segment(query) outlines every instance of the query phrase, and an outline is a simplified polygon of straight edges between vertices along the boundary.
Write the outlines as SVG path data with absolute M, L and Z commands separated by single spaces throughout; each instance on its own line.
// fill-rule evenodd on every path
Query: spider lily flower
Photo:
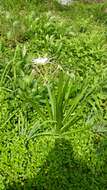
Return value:
M 38 57 L 40 58 L 36 58 L 32 59 L 32 63 L 34 63 L 36 65 L 44 65 L 48 63 L 49 63 L 50 59 L 49 61 L 49 58 L 45 57 Z
M 63 5 L 67 5 L 73 2 L 73 0 L 59 0 L 59 3 Z

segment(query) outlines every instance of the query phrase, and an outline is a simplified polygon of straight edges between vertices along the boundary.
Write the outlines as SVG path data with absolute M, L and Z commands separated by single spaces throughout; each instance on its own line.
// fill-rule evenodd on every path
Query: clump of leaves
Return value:
M 90 94 L 93 89 L 92 87 L 89 91 L 88 79 L 85 80 L 85 83 L 82 84 L 80 88 L 76 89 L 75 84 L 72 78 L 66 73 L 62 70 L 59 73 L 59 74 L 58 78 L 54 79 L 57 81 L 53 82 L 54 83 L 48 81 L 46 84 L 47 91 L 47 95 L 44 100 L 44 107 L 42 104 L 42 108 L 38 102 L 35 102 L 36 110 L 39 115 L 41 119 L 41 121 L 38 126 L 38 122 L 37 124 L 37 129 L 36 127 L 31 129 L 30 134 L 30 138 L 33 138 L 39 135 L 51 135 L 60 136 L 60 137 L 65 134 L 69 133 L 69 129 L 82 117 L 82 119 L 84 114 L 83 112 L 86 105 L 86 100 L 87 98 Z M 38 135 L 38 131 L 40 132 Z M 48 125 L 47 126 L 47 127 L 44 126 Z

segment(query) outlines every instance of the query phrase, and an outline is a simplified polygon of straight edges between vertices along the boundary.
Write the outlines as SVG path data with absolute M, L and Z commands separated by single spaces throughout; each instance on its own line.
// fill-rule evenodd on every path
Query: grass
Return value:
M 107 3 L 92 4 L 76 2 L 68 7 L 62 7 L 57 3 L 53 1 L 14 1 L 5 0 L 1 1 L 0 10 L 1 14 L 0 39 L 0 129 L 0 190 L 20 189 L 55 190 L 53 189 L 86 190 L 84 189 L 106 190 L 107 167 L 106 160 L 107 152 L 106 148 L 107 142 L 107 82 L 107 57 L 106 53 L 107 49 L 107 37 L 106 33 L 107 25 L 107 15 L 104 11 L 107 5 Z M 32 58 L 49 57 L 51 64 L 37 66 L 32 63 Z

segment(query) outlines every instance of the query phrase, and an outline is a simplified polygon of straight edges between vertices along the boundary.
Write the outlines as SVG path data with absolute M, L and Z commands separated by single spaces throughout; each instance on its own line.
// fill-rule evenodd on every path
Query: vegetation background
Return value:
M 76 1 L 68 6 L 61 6 L 57 1 L 33 0 L 1 0 L 0 3 L 0 93 L 0 190 L 67 190 L 107 190 L 107 122 L 107 9 L 107 1 L 98 3 L 96 2 Z M 37 65 L 32 62 L 32 59 L 40 57 L 48 57 L 49 63 Z

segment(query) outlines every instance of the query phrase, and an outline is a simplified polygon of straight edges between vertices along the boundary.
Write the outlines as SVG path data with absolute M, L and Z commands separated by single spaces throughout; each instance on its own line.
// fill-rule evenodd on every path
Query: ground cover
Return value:
M 107 152 L 106 148 L 107 144 L 106 134 L 107 126 L 107 31 L 107 16 L 106 9 L 107 3 L 90 3 L 76 2 L 70 6 L 62 6 L 54 1 L 12 1 L 6 0 L 1 2 L 0 9 L 1 14 L 0 31 L 0 126 L 0 189 L 23 189 L 52 190 L 59 189 L 76 190 L 85 189 L 106 190 L 107 168 L 106 160 Z M 37 64 L 35 59 L 40 57 L 47 58 L 47 63 Z

